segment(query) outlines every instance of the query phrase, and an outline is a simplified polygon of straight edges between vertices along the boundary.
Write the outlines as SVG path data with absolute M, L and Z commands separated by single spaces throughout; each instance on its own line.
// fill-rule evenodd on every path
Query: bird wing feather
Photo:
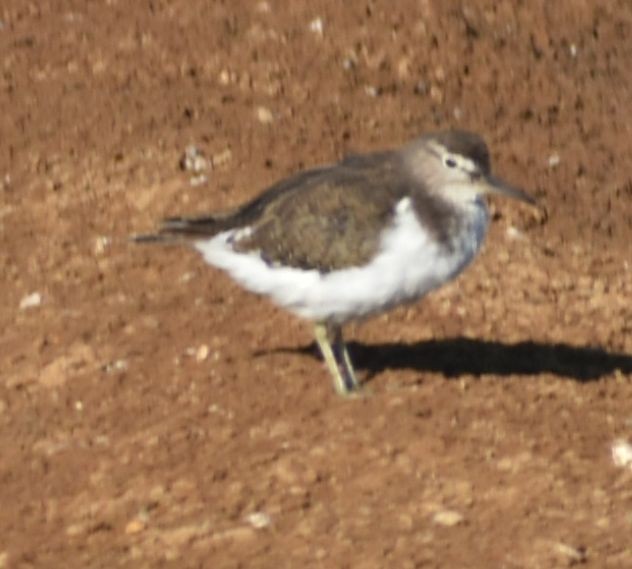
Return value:
M 396 170 L 389 155 L 374 155 L 348 159 L 332 167 L 320 169 L 305 178 L 291 179 L 281 188 L 272 188 L 271 195 L 265 195 L 243 210 L 241 227 L 248 226 L 251 230 L 233 244 L 237 251 L 257 252 L 269 264 L 328 272 L 350 266 L 360 266 L 367 263 L 378 249 L 381 233 L 391 219 L 398 196 L 404 192 L 402 180 L 393 174 Z
M 402 168 L 397 154 L 392 151 L 372 154 L 351 156 L 337 164 L 301 172 L 277 183 L 248 203 L 231 211 L 195 217 L 178 217 L 165 219 L 157 234 L 137 237 L 138 241 L 198 240 L 211 238 L 222 232 L 249 227 L 249 231 L 244 233 L 233 242 L 234 250 L 257 253 L 270 264 L 328 272 L 350 266 L 360 266 L 367 263 L 378 250 L 381 234 L 393 216 L 395 203 L 410 191 L 411 181 Z

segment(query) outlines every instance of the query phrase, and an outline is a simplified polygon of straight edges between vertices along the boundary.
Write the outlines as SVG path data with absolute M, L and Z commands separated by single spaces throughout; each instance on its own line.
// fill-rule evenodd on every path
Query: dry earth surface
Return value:
M 2 0 L 0 15 L 0 550 L 0 568 L 172 567 L 185 568 L 545 568 L 577 565 L 598 569 L 632 568 L 632 469 L 615 465 L 610 448 L 616 439 L 632 441 L 632 5 L 628 0 L 490 1 L 375 0 L 306 2 L 201 0 Z M 494 217 L 486 247 L 469 272 L 423 301 L 349 329 L 352 354 L 371 394 L 355 401 L 337 398 L 312 343 L 310 327 L 238 287 L 186 249 L 131 246 L 126 236 L 151 229 L 161 216 L 210 211 L 236 205 L 292 171 L 361 151 L 398 145 L 422 132 L 450 126 L 472 128 L 487 137 L 498 173 L 529 190 L 542 203 L 542 214 L 506 201 L 493 201 Z M 182 171 L 179 159 L 192 144 L 208 159 L 202 172 Z

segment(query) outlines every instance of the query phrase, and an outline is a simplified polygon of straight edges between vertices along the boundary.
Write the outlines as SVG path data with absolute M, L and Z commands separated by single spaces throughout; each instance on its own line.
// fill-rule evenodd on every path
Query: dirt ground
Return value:
M 467 568 L 632 567 L 632 469 L 614 464 L 611 445 L 632 436 L 632 5 L 626 0 L 434 2 L 430 0 L 320 2 L 193 0 L 41 0 L 2 0 L 0 18 L 0 568 L 174 567 L 183 568 Z M 350 153 L 399 145 L 422 132 L 451 125 L 481 132 L 491 146 L 496 172 L 539 198 L 542 214 L 507 201 L 493 201 L 493 222 L 484 251 L 467 273 L 423 301 L 348 328 L 352 356 L 371 393 L 356 401 L 338 398 L 314 349 L 310 326 L 246 292 L 188 250 L 132 245 L 127 236 L 151 229 L 162 216 L 210 211 L 236 205 L 285 175 Z M 181 170 L 180 158 L 192 144 L 208 159 L 200 172 Z

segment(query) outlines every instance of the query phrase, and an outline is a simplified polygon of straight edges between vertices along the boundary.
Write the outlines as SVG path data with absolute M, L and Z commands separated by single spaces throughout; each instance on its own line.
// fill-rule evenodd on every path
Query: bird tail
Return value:
M 156 233 L 150 234 L 139 234 L 131 236 L 131 241 L 138 243 L 176 243 L 211 237 L 230 227 L 227 216 L 221 214 L 216 216 L 190 217 L 176 217 L 164 219 L 161 224 Z

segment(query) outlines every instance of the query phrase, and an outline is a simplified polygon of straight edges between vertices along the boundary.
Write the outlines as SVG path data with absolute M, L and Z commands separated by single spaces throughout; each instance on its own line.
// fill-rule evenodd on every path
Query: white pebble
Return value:
M 23 310 L 23 309 L 27 309 L 35 307 L 40 306 L 42 302 L 42 297 L 39 292 L 35 292 L 26 296 L 20 301 L 19 308 Z
M 612 445 L 611 449 L 613 461 L 616 466 L 632 469 L 632 444 L 622 439 L 617 439 Z
M 257 529 L 262 529 L 267 527 L 271 524 L 271 519 L 269 515 L 263 512 L 255 512 L 248 515 L 247 518 L 248 523 L 253 527 Z
M 100 255 L 104 253 L 111 243 L 111 238 L 106 236 L 100 236 L 95 239 L 94 252 L 96 255 Z
M 186 171 L 191 171 L 198 174 L 207 169 L 209 165 L 208 160 L 203 155 L 201 151 L 194 145 L 188 145 L 186 148 L 180 162 L 181 168 Z
M 343 69 L 348 71 L 352 69 L 356 66 L 356 62 L 353 58 L 349 57 L 347 57 L 343 59 L 342 64 Z
M 548 159 L 548 165 L 550 168 L 554 168 L 558 166 L 561 160 L 559 155 L 557 153 L 553 153 Z
M 263 124 L 269 124 L 273 122 L 274 118 L 272 113 L 267 107 L 259 106 L 256 110 L 256 115 L 258 120 Z
M 206 184 L 208 181 L 208 177 L 204 174 L 200 174 L 190 178 L 189 182 L 191 187 L 197 187 Z
M 365 94 L 373 98 L 378 97 L 379 93 L 379 89 L 377 87 L 370 85 L 366 85 L 364 88 Z
M 321 36 L 323 35 L 324 25 L 323 21 L 321 17 L 317 17 L 309 23 L 309 30 Z
M 455 511 L 445 510 L 436 513 L 433 517 L 433 522 L 440 525 L 444 526 L 449 527 L 455 526 L 463 522 L 464 518 L 461 514 Z
M 223 165 L 229 162 L 232 158 L 232 152 L 230 148 L 225 148 L 225 149 L 217 153 L 212 156 L 212 163 L 213 167 L 218 167 Z
M 127 361 L 123 359 L 119 359 L 108 363 L 104 367 L 104 371 L 107 373 L 115 373 L 125 371 L 128 367 Z
M 195 356 L 196 361 L 199 362 L 197 363 L 202 362 L 208 358 L 210 351 L 209 347 L 206 345 L 201 345 L 197 350 Z
M 578 563 L 583 563 L 586 559 L 586 552 L 581 548 L 577 548 L 561 542 L 555 542 L 551 544 L 553 548 L 556 552 L 564 557 L 569 559 L 571 563 L 575 562 Z
M 236 81 L 236 74 L 226 69 L 222 69 L 224 70 L 221 70 L 218 77 L 219 81 L 222 85 L 227 85 Z
M 521 239 L 523 236 L 522 232 L 514 226 L 508 226 L 506 230 L 507 237 L 511 239 Z

